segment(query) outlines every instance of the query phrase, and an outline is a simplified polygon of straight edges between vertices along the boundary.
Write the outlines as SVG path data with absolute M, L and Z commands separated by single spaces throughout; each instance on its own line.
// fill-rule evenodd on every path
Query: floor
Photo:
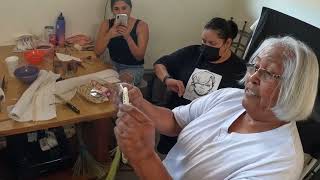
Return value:
M 54 173 L 50 173 L 48 176 L 44 176 L 37 179 L 35 180 L 90 180 L 90 179 L 83 177 L 77 177 L 72 175 L 72 169 L 70 168 L 71 169 L 62 170 Z M 9 160 L 4 157 L 5 152 L 0 151 L 0 180 L 15 180 L 14 175 L 15 172 L 11 172 L 13 171 L 3 162 L 5 162 Z M 128 166 L 124 165 L 121 165 L 117 174 L 116 180 L 137 180 L 139 179 L 135 174 L 133 170 Z M 160 158 L 164 160 L 164 155 L 159 154 Z M 159 138 L 159 137 L 157 134 L 156 141 L 157 143 Z
M 134 171 L 131 168 L 123 167 L 121 168 L 120 168 L 117 175 L 116 180 L 138 180 L 139 178 L 135 175 Z
M 37 180 L 89 180 L 88 178 L 82 177 L 78 177 L 72 176 L 72 171 L 70 170 L 66 170 L 68 171 L 59 172 L 54 174 L 50 174 L 50 176 L 38 178 Z M 129 170 L 127 170 L 123 169 L 119 171 L 117 176 L 116 179 L 117 180 L 138 180 L 138 178 L 134 173 L 133 171 Z
M 51 173 L 47 176 L 45 176 L 35 179 L 38 180 L 91 180 L 85 177 L 75 176 L 72 175 L 72 171 L 71 169 L 67 169 L 67 170 L 60 171 L 55 173 Z M 138 180 L 138 178 L 132 170 L 126 169 L 120 169 L 117 175 L 116 180 Z M 14 172 L 9 172 L 10 170 L 1 166 L 0 176 L 0 180 L 15 180 L 12 173 Z

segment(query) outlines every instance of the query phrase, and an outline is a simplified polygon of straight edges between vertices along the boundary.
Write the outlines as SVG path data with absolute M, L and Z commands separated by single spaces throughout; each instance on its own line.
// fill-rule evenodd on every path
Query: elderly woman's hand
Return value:
M 183 82 L 181 80 L 177 80 L 172 78 L 168 78 L 165 82 L 168 89 L 172 91 L 177 93 L 179 97 L 183 96 L 184 92 L 185 92 L 185 88 Z
M 118 118 L 116 122 L 116 126 L 114 129 L 117 141 L 121 151 L 124 153 L 128 160 L 132 164 L 138 163 L 141 161 L 146 160 L 154 154 L 155 136 L 155 129 L 154 122 L 150 119 L 143 113 L 135 107 L 130 105 L 121 105 L 120 110 L 118 114 Z
M 139 107 L 142 103 L 144 99 L 142 94 L 140 90 L 140 89 L 135 86 L 125 83 L 122 83 L 123 86 L 128 88 L 129 98 L 130 103 L 134 106 L 137 107 Z

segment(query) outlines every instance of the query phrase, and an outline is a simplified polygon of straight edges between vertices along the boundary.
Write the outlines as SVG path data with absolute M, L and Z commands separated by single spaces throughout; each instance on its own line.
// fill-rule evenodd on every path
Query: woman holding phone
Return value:
M 131 0 L 111 0 L 111 9 L 114 16 L 122 20 L 118 22 L 116 18 L 113 18 L 102 22 L 97 38 L 95 47 L 95 51 L 97 55 L 101 55 L 108 47 L 110 56 L 115 69 L 120 73 L 125 72 L 123 71 L 129 72 L 133 75 L 134 85 L 139 85 L 140 82 L 143 76 L 144 70 L 143 63 L 144 65 L 144 58 L 149 38 L 149 31 L 147 23 L 143 21 L 130 16 L 132 8 Z M 127 16 L 127 24 L 125 24 L 125 16 Z

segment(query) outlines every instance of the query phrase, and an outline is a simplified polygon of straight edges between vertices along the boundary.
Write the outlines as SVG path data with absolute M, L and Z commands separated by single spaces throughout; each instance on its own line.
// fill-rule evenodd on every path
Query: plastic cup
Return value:
M 17 56 L 10 56 L 6 58 L 5 61 L 7 66 L 8 72 L 11 77 L 14 77 L 14 72 L 17 67 L 18 67 L 19 61 L 19 57 Z

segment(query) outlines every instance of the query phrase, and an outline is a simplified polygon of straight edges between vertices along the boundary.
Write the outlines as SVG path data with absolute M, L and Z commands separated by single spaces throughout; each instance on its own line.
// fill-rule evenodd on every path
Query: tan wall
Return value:
M 16 37 L 20 34 L 27 33 L 39 34 L 43 33 L 44 26 L 49 25 L 54 25 L 56 18 L 61 10 L 64 14 L 66 21 L 67 35 L 75 33 L 86 33 L 92 36 L 95 31 L 103 16 L 103 12 L 104 0 L 29 0 L 25 1 L 17 0 L 1 0 L 0 13 L 1 32 L 0 35 L 0 45 L 12 44 L 15 37 Z
M 200 33 L 204 23 L 214 16 L 220 16 L 229 18 L 229 6 L 232 0 L 226 0 L 222 1 L 216 0 L 201 0 L 197 1 L 193 0 L 160 0 L 133 0 L 133 15 L 144 20 L 149 24 L 150 32 L 150 39 L 146 57 L 146 68 L 152 68 L 152 63 L 161 56 L 174 50 L 187 45 L 200 42 Z M 1 30 L 0 37 L 0 45 L 12 44 L 15 37 L 20 34 L 27 33 L 41 34 L 45 25 L 53 25 L 58 14 L 62 11 L 66 19 L 67 36 L 76 33 L 85 33 L 92 36 L 96 33 L 98 26 L 103 19 L 105 0 L 30 0 L 26 1 L 14 0 L 1 0 L 0 13 Z M 110 11 L 109 5 L 107 11 Z
M 218 16 L 226 18 L 233 16 L 241 28 L 244 20 L 248 20 L 251 23 L 259 16 L 262 6 L 267 6 L 284 12 L 314 25 L 320 27 L 320 11 L 316 11 L 320 6 L 320 1 L 316 0 L 284 0 L 280 1 L 276 0 L 133 0 L 133 15 L 144 20 L 149 24 L 150 32 L 150 39 L 147 51 L 145 68 L 152 68 L 152 63 L 160 57 L 186 45 L 200 43 L 200 34 L 203 26 L 211 17 Z M 17 0 L 1 0 L 0 13 L 1 32 L 0 35 L 0 45 L 12 44 L 15 37 L 20 34 L 25 33 L 41 34 L 45 25 L 53 25 L 58 14 L 62 11 L 66 19 L 67 35 L 79 33 L 84 33 L 94 37 L 98 27 L 104 16 L 104 8 L 106 0 L 29 0 L 25 1 Z M 108 6 L 108 10 L 110 13 L 110 7 Z
M 215 16 L 220 16 L 225 18 L 229 18 L 229 7 L 232 0 L 182 0 L 163 0 L 159 1 L 151 0 L 142 0 L 136 1 L 135 5 L 134 14 L 148 22 L 150 29 L 150 43 L 148 47 L 148 52 L 146 58 L 146 68 L 151 68 L 154 61 L 164 55 L 172 52 L 179 48 L 192 44 L 196 44 L 200 43 L 200 35 L 202 28 L 206 22 Z
M 239 7 L 236 12 L 236 17 L 244 19 L 248 19 L 251 23 L 260 16 L 261 10 L 263 6 L 265 6 L 276 10 L 289 15 L 306 22 L 320 28 L 320 1 L 318 0 L 280 0 L 282 1 L 276 0 L 240 0 L 235 2 L 237 7 Z

